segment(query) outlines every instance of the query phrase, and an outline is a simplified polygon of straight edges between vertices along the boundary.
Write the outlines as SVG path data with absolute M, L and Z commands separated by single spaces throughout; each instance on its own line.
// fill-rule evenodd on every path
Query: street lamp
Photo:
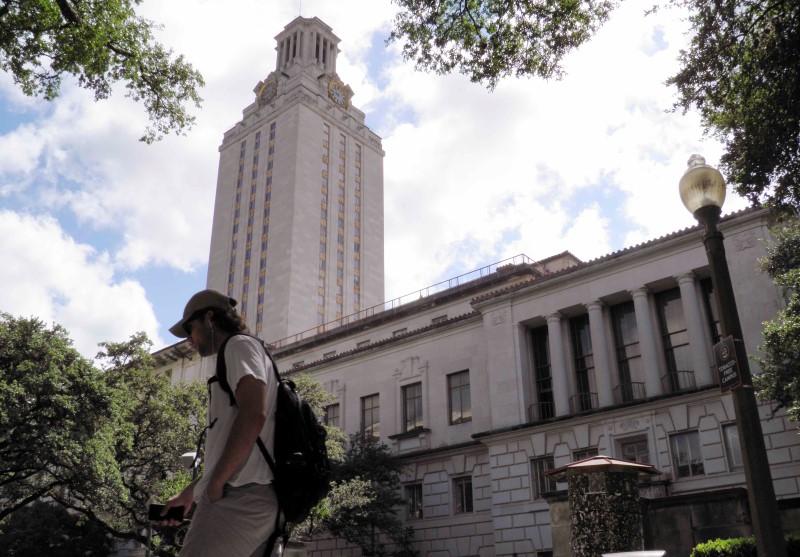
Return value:
M 180 458 L 183 466 L 185 470 L 192 472 L 192 479 L 194 480 L 197 475 L 199 464 L 199 459 L 196 451 L 191 451 L 182 454 Z
M 718 170 L 705 164 L 705 159 L 698 155 L 692 155 L 688 162 L 688 167 L 680 181 L 680 195 L 685 206 L 705 228 L 703 240 L 706 249 L 723 337 L 732 335 L 741 378 L 741 385 L 732 389 L 732 394 L 746 479 L 750 511 L 759 557 L 786 557 L 786 550 L 780 514 L 775 495 L 755 396 L 729 271 L 726 259 L 722 233 L 717 228 L 725 195 L 725 182 Z

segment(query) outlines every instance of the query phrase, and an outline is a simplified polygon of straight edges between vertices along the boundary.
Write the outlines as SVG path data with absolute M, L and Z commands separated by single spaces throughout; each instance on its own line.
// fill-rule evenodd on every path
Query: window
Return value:
M 448 316 L 446 315 L 442 315 L 434 318 L 432 318 L 431 323 L 434 324 L 439 324 L 444 322 L 447 321 Z
M 624 460 L 646 464 L 650 464 L 650 456 L 647 438 L 639 438 L 635 439 L 627 439 L 619 442 L 620 452 L 623 460 Z
M 328 358 L 332 357 L 336 355 L 336 350 L 332 350 L 334 351 L 330 351 L 323 354 L 323 358 Z
M 470 371 L 466 370 L 452 374 L 447 377 L 448 382 L 449 402 L 449 423 L 452 425 L 471 421 L 472 416 L 471 411 L 471 402 L 469 372 Z
M 358 348 L 360 348 L 368 346 L 370 344 L 370 340 L 368 338 L 367 340 L 361 341 L 358 342 L 356 346 Z
M 554 468 L 554 458 L 551 454 L 547 456 L 531 460 L 531 469 L 533 493 L 533 499 L 540 498 L 545 494 L 551 493 L 556 491 L 556 482 L 551 478 L 544 475 L 545 472 Z
M 572 345 L 576 378 L 576 394 L 573 398 L 572 410 L 578 412 L 593 409 L 593 393 L 591 387 L 591 378 L 594 368 L 592 347 L 588 315 L 583 315 L 570 320 L 570 324 L 572 336 Z
M 422 484 L 405 485 L 405 499 L 407 506 L 407 519 L 423 519 L 423 509 Z
M 466 476 L 453 479 L 454 497 L 454 514 L 460 514 L 473 512 L 472 478 L 470 476 Z
M 403 409 L 403 416 L 404 432 L 412 431 L 423 426 L 422 391 L 422 383 L 416 383 L 402 387 Z
M 590 448 L 579 449 L 573 452 L 573 462 L 577 462 L 583 460 L 600 455 L 597 447 L 588 447 Z
M 722 429 L 729 468 L 730 471 L 741 469 L 744 467 L 739 438 L 737 423 L 723 425 Z
M 676 392 L 694 387 L 689 341 L 679 289 L 672 290 L 661 293 L 656 296 L 657 309 L 667 367 L 667 374 L 664 378 L 664 388 L 669 392 Z
M 676 478 L 693 477 L 693 476 L 704 475 L 704 466 L 700 446 L 698 431 L 693 431 L 672 435 L 670 438 L 670 443 L 672 454 L 672 460 Z
M 332 404 L 325 407 L 324 424 L 330 426 L 341 427 L 339 426 L 340 414 L 340 404 Z
M 549 347 L 549 334 L 546 326 L 531 330 L 531 339 L 533 355 L 533 362 L 536 402 L 531 416 L 532 420 L 543 420 L 555 417 L 554 401 L 552 385 L 552 374 Z
M 393 331 L 392 335 L 394 336 L 398 336 L 406 333 L 407 332 L 407 328 L 403 328 L 401 329 L 400 329 Z
M 640 349 L 633 302 L 629 301 L 612 307 L 611 312 L 615 344 L 615 351 L 619 377 L 619 385 L 615 394 L 617 403 L 627 402 L 644 398 L 642 362 L 640 355 Z
M 361 429 L 364 434 L 370 434 L 374 437 L 380 437 L 379 395 L 375 394 L 361 399 Z

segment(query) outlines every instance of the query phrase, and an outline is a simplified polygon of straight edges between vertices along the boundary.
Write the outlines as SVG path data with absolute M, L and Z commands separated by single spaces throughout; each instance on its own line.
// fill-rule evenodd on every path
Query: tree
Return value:
M 721 140 L 725 147 L 719 168 L 736 187 L 737 192 L 755 204 L 765 201 L 776 207 L 800 206 L 800 63 L 800 4 L 795 0 L 675 0 L 693 10 L 691 18 L 693 35 L 689 49 L 680 54 L 680 71 L 666 82 L 678 87 L 679 99 L 675 106 L 684 110 L 697 109 L 707 132 Z
M 32 502 L 70 486 L 80 478 L 92 483 L 102 477 L 102 461 L 110 454 L 97 436 L 103 429 L 104 417 L 112 412 L 113 404 L 98 371 L 73 348 L 65 330 L 58 326 L 46 327 L 40 320 L 15 318 L 7 314 L 0 314 L 0 520 Z
M 324 416 L 326 406 L 330 404 L 336 400 L 336 396 L 324 390 L 323 386 L 319 382 L 304 374 L 299 374 L 292 377 L 293 382 L 296 384 L 296 389 L 299 397 L 310 405 L 315 414 L 319 417 Z M 344 458 L 344 451 L 347 441 L 347 437 L 342 430 L 337 427 L 326 424 L 324 424 L 327 433 L 326 444 L 329 459 L 334 463 L 341 462 Z
M 141 333 L 122 343 L 104 343 L 98 357 L 102 370 L 75 352 L 65 330 L 56 325 L 48 328 L 37 319 L 19 319 L 0 314 L 0 520 L 16 513 L 32 502 L 47 498 L 88 520 L 115 538 L 146 542 L 146 503 L 166 498 L 190 481 L 180 464 L 180 455 L 194 446 L 205 419 L 205 386 L 200 383 L 170 386 L 167 378 L 154 376 L 149 339 Z M 158 554 L 171 555 L 170 549 L 164 545 Z
M 102 351 L 97 356 L 103 369 L 105 384 L 111 395 L 114 406 L 98 434 L 108 451 L 99 484 L 96 478 L 81 478 L 70 484 L 67 494 L 56 494 L 52 497 L 66 507 L 82 514 L 102 526 L 116 538 L 146 542 L 141 532 L 148 526 L 147 506 L 150 501 L 162 500 L 175 493 L 190 481 L 181 464 L 180 455 L 194 448 L 205 423 L 205 385 L 200 382 L 171 386 L 167 377 L 154 375 L 154 362 L 150 353 L 151 343 L 144 333 L 138 333 L 124 343 L 101 342 Z M 162 554 L 170 554 L 169 548 L 164 548 Z
M 492 90 L 501 78 L 509 76 L 538 76 L 546 79 L 563 76 L 561 62 L 565 54 L 587 41 L 607 18 L 615 3 L 610 0 L 545 0 L 541 1 L 519 0 L 393 0 L 402 8 L 395 19 L 389 41 L 401 41 L 404 60 L 414 61 L 418 69 L 445 74 L 457 69 L 475 82 L 486 83 Z
M 342 503 L 323 522 L 324 527 L 332 534 L 359 546 L 364 556 L 380 556 L 389 555 L 386 545 L 387 540 L 396 547 L 392 555 L 407 557 L 417 555 L 412 546 L 413 529 L 403 527 L 397 515 L 404 502 L 400 495 L 400 475 L 403 465 L 400 458 L 390 453 L 389 448 L 370 435 L 359 434 L 352 436 L 344 461 L 337 466 L 335 472 L 337 483 L 334 498 L 344 495 Z M 341 487 L 349 484 L 349 488 Z
M 399 475 L 402 465 L 400 459 L 390 454 L 388 448 L 369 436 L 356 435 L 350 438 L 349 447 L 347 437 L 337 426 L 325 425 L 328 434 L 326 442 L 329 457 L 334 466 L 334 476 L 329 494 L 311 512 L 309 518 L 301 524 L 292 525 L 291 539 L 308 539 L 325 531 L 360 546 L 364 556 L 378 556 L 387 555 L 383 537 L 388 537 L 397 548 L 394 554 L 403 557 L 411 557 L 415 554 L 411 545 L 413 530 L 403 528 L 396 515 L 397 509 L 403 502 L 399 495 Z M 335 395 L 327 392 L 319 382 L 304 374 L 292 375 L 299 396 L 311 406 L 317 416 L 323 416 L 325 407 L 336 400 Z
M 777 401 L 781 407 L 787 408 L 790 418 L 795 421 L 800 421 L 800 348 L 800 285 L 800 219 L 795 216 L 774 231 L 775 241 L 768 246 L 768 255 L 760 261 L 761 269 L 769 274 L 779 286 L 784 287 L 789 298 L 787 306 L 776 318 L 767 323 L 764 333 L 764 341 L 760 347 L 763 357 L 757 359 L 762 369 L 762 373 L 755 375 L 754 381 L 760 395 L 766 398 Z
M 0 524 L 0 555 L 8 557 L 40 557 L 45 554 L 63 557 L 107 557 L 112 551 L 112 540 L 103 529 L 78 515 L 69 513 L 61 506 L 53 503 L 35 502 L 16 512 Z
M 108 98 L 116 82 L 124 82 L 128 97 L 143 104 L 151 122 L 140 140 L 150 143 L 171 132 L 183 133 L 193 125 L 195 118 L 187 113 L 186 104 L 201 105 L 198 89 L 204 85 L 203 77 L 181 55 L 176 56 L 153 38 L 155 24 L 137 15 L 134 8 L 143 0 L 0 0 L 0 70 L 10 73 L 25 94 L 51 100 L 58 97 L 63 77 L 67 74 L 75 76 L 80 86 L 94 92 L 96 100 Z
M 692 37 L 689 48 L 680 54 L 680 70 L 666 82 L 677 87 L 678 98 L 673 109 L 686 111 L 697 108 L 706 132 L 722 140 L 724 151 L 719 167 L 740 194 L 754 203 L 765 202 L 775 206 L 800 206 L 800 63 L 800 4 L 795 0 L 662 0 L 661 4 L 689 8 Z M 446 73 L 455 69 L 492 89 L 505 76 L 560 77 L 563 73 L 560 63 L 566 53 L 588 41 L 614 8 L 615 1 L 585 0 L 393 0 L 401 7 L 388 41 L 401 41 L 404 59 L 414 61 L 418 69 Z

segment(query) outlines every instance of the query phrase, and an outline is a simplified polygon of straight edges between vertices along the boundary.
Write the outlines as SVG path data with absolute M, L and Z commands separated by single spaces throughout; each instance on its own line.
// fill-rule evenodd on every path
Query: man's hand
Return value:
M 215 482 L 213 478 L 212 478 L 207 487 L 207 495 L 211 504 L 217 501 L 223 497 L 225 483 Z
M 167 501 L 162 512 L 162 516 L 166 515 L 170 508 L 179 507 L 183 507 L 184 515 L 188 514 L 193 502 L 195 481 L 191 483 L 178 494 Z M 164 526 L 179 526 L 182 522 L 177 520 L 165 519 L 165 520 L 156 522 L 156 524 Z

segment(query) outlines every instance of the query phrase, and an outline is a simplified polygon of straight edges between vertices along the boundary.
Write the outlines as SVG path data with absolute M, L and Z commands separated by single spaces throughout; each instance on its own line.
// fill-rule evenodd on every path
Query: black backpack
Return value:
M 282 379 L 272 356 L 262 341 L 251 335 L 247 335 L 259 341 L 270 361 L 278 384 L 275 419 L 274 460 L 259 436 L 257 443 L 275 478 L 273 483 L 278 497 L 279 508 L 288 522 L 299 523 L 306 519 L 313 507 L 327 495 L 330 486 L 331 468 L 325 443 L 327 433 L 308 403 L 302 400 L 296 392 L 296 385 L 290 379 Z M 236 404 L 234 394 L 227 380 L 224 348 L 231 336 L 224 341 L 217 354 L 216 375 L 209 379 L 209 384 L 217 380 L 222 389 L 229 394 L 232 406 Z M 276 534 L 281 529 L 276 527 Z

